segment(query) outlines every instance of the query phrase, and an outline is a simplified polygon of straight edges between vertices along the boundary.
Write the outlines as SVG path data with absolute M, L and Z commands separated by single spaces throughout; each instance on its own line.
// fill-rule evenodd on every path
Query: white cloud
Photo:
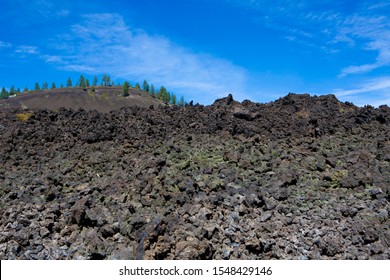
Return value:
M 375 51 L 377 54 L 376 60 L 369 64 L 355 65 L 349 66 L 342 69 L 340 76 L 345 76 L 351 74 L 367 73 L 381 67 L 388 66 L 390 65 L 390 18 L 383 16 L 355 16 L 349 17 L 345 22 L 338 35 L 339 38 L 347 38 L 352 41 L 353 39 L 358 40 L 362 40 L 366 43 L 363 48 L 368 51 Z
M 0 41 L 0 48 L 7 48 L 12 47 L 12 44 L 8 42 Z
M 285 0 L 279 3 L 273 0 L 221 0 L 231 5 L 252 10 L 263 11 L 270 14 L 277 13 L 283 16 L 289 16 L 294 13 L 306 7 L 306 1 L 298 0 Z
M 31 0 L 27 1 L 21 0 L 12 0 L 11 3 L 20 9 L 24 9 L 26 12 L 38 14 L 42 17 L 47 19 L 50 18 L 60 18 L 67 17 L 71 12 L 65 7 L 72 4 L 71 1 L 63 1 L 41 0 Z
M 248 98 L 243 94 L 246 82 L 246 70 L 227 61 L 207 54 L 196 53 L 190 49 L 180 46 L 163 36 L 151 35 L 141 30 L 130 28 L 124 21 L 123 17 L 117 14 L 91 14 L 84 16 L 84 21 L 71 26 L 71 32 L 62 36 L 59 40 L 58 49 L 54 50 L 55 54 L 46 55 L 41 57 L 47 62 L 53 63 L 65 70 L 94 74 L 109 73 L 115 79 L 126 79 L 136 81 L 141 81 L 145 79 L 156 85 L 163 85 L 180 96 L 182 93 L 188 100 L 193 99 L 198 102 L 205 103 L 211 103 L 217 98 L 225 96 L 231 91 L 237 99 Z
M 334 94 L 339 98 L 344 99 L 351 101 L 360 106 L 368 104 L 375 106 L 386 104 L 390 104 L 390 76 L 388 77 L 383 77 L 369 80 L 364 82 L 352 89 L 337 89 L 332 92 Z
M 58 17 L 67 17 L 70 13 L 70 11 L 66 9 L 62 9 L 58 11 L 55 13 Z
M 343 17 L 335 8 L 335 3 L 316 3 L 319 1 L 297 0 L 274 1 L 270 0 L 220 0 L 231 6 L 243 9 L 250 10 L 255 23 L 276 31 L 276 36 L 286 39 L 290 43 L 299 44 L 309 51 L 317 50 L 326 54 L 332 54 L 338 52 L 332 41 L 335 33 L 335 24 Z M 325 9 L 320 5 L 324 5 L 328 8 Z
M 350 90 L 339 90 L 333 93 L 338 95 L 339 96 L 348 96 L 363 93 L 370 92 L 387 89 L 390 89 L 390 77 L 385 78 L 377 79 L 365 83 L 361 85 L 357 88 Z
M 16 48 L 15 53 L 24 54 L 37 54 L 38 52 L 38 48 L 35 46 L 21 45 Z
M 370 5 L 368 7 L 369 10 L 378 9 L 386 7 L 390 5 L 390 1 L 383 1 L 381 2 L 373 4 L 371 2 Z
M 350 66 L 349 66 L 343 69 L 342 70 L 339 76 L 339 77 L 343 77 L 347 75 L 352 74 L 365 73 L 375 69 L 379 67 L 378 64 L 364 64 L 366 65 Z
M 355 48 L 359 48 L 364 51 L 372 51 L 377 53 L 376 60 L 359 64 L 346 66 L 340 72 L 339 77 L 355 74 L 366 73 L 370 72 L 376 69 L 390 65 L 390 22 L 389 11 L 390 1 L 357 1 L 356 5 L 350 5 L 351 10 L 355 8 L 355 12 L 351 14 L 346 13 L 343 8 L 346 4 L 339 1 L 317 1 L 299 0 L 295 1 L 289 0 L 284 1 L 256 0 L 222 0 L 227 3 L 238 7 L 255 11 L 258 17 L 263 19 L 256 22 L 278 31 L 287 41 L 298 43 L 306 47 L 315 48 L 329 54 L 336 53 L 343 47 L 340 43 L 346 43 L 350 47 Z
M 40 58 L 44 60 L 48 63 L 62 63 L 62 59 L 61 56 L 55 55 L 41 55 Z

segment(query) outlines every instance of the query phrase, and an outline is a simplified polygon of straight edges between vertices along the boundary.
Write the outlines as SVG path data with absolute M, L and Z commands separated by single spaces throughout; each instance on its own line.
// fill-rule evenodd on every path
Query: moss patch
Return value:
M 16 114 L 16 117 L 18 121 L 23 122 L 25 122 L 34 114 L 30 112 L 26 113 L 20 113 Z

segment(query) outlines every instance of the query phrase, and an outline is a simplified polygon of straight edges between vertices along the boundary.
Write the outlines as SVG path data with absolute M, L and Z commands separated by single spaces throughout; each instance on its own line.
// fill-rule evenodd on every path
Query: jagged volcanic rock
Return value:
M 341 103 L 332 95 L 316 97 L 291 94 L 274 102 L 261 104 L 245 101 L 241 103 L 234 101 L 232 96 L 218 100 L 212 106 L 201 106 L 142 108 L 125 108 L 107 113 L 92 111 L 60 109 L 56 111 L 7 109 L 0 112 L 0 259 L 390 259 L 390 203 L 390 110 L 388 106 L 359 108 L 349 103 Z

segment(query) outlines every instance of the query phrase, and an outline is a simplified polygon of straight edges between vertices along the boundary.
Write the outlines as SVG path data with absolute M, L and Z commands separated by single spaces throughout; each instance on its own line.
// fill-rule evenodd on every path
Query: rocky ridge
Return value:
M 62 109 L 56 111 L 7 109 L 0 112 L 0 259 L 390 259 L 390 107 L 357 107 L 350 103 L 341 103 L 332 95 L 315 97 L 290 94 L 272 103 L 235 102 L 231 96 L 218 100 L 212 106 L 190 105 L 185 107 L 163 106 L 147 108 L 129 107 L 107 113 L 93 111 Z

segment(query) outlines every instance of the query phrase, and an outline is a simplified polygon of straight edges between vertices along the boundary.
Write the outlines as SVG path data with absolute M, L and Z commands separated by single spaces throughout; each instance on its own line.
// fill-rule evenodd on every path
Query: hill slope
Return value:
M 45 90 L 29 93 L 19 95 L 15 97 L 4 100 L 0 100 L 0 109 L 5 108 L 23 108 L 42 109 L 46 108 L 52 110 L 56 110 L 62 107 L 70 109 L 77 109 L 81 108 L 85 110 L 96 110 L 100 112 L 108 112 L 112 110 L 117 110 L 126 106 L 131 106 L 148 107 L 152 105 L 157 106 L 163 103 L 150 94 L 133 88 L 129 89 L 129 96 L 125 97 L 121 96 L 121 87 L 96 87 L 95 91 L 93 92 L 79 88 L 69 88 Z
M 142 108 L 125 108 L 105 114 L 80 110 L 22 110 L 9 109 L 0 111 L 0 241 L 0 259 L 19 259 L 390 259 L 390 109 L 386 105 L 376 109 L 369 107 L 360 108 L 348 103 L 341 103 L 333 96 L 289 95 L 269 104 L 234 101 L 231 96 L 217 101 L 212 106 L 201 106 Z

